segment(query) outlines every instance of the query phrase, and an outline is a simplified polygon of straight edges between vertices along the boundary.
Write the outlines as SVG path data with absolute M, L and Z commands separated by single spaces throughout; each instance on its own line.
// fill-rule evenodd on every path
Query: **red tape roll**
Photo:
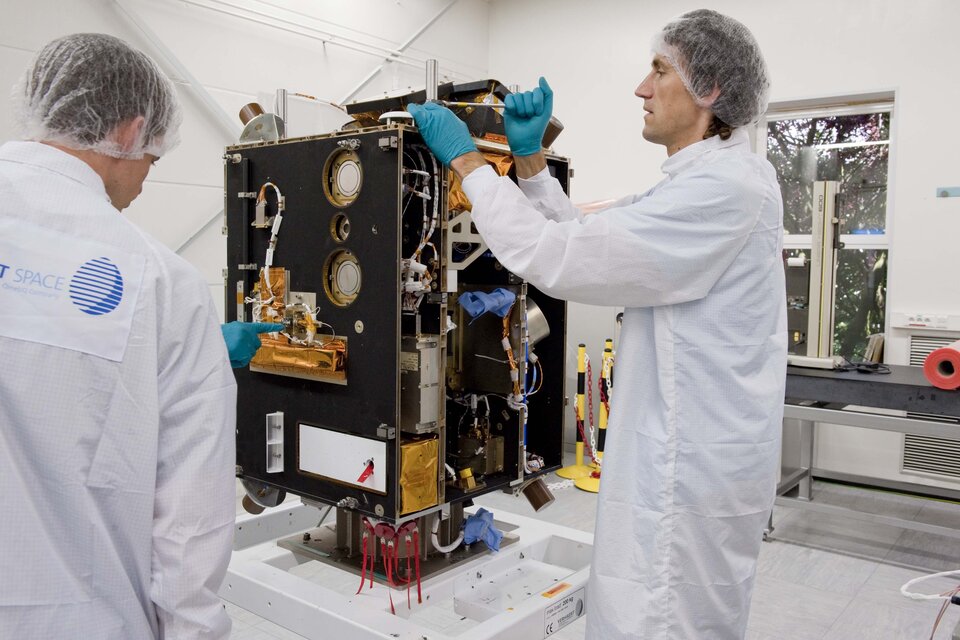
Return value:
M 935 387 L 946 390 L 952 390 L 960 388 L 960 340 L 947 346 L 935 350 L 928 355 L 923 366 L 925 377 Z

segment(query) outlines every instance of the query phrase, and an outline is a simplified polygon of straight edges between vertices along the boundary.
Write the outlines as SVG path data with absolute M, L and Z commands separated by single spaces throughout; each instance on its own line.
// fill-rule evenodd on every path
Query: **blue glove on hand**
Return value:
M 407 106 L 407 110 L 413 117 L 426 144 L 443 165 L 449 165 L 453 159 L 470 152 L 477 151 L 466 124 L 451 111 L 445 107 L 435 103 L 429 102 L 423 105 L 412 104 Z
M 230 361 L 232 368 L 241 368 L 247 366 L 261 345 L 259 334 L 283 330 L 283 324 L 265 323 L 248 323 L 235 321 L 220 325 L 229 354 Z
M 504 101 L 504 125 L 509 145 L 514 156 L 529 156 L 541 151 L 543 137 L 552 114 L 553 92 L 544 77 L 539 78 L 539 87 L 531 91 L 507 95 Z

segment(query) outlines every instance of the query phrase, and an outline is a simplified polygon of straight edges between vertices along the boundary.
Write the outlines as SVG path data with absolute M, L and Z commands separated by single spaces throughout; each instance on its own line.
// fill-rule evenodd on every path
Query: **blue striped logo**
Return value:
M 123 279 L 117 266 L 106 257 L 100 257 L 84 263 L 76 272 L 70 281 L 69 294 L 72 301 L 82 311 L 87 314 L 96 316 L 108 313 L 116 309 L 122 299 L 123 289 Z

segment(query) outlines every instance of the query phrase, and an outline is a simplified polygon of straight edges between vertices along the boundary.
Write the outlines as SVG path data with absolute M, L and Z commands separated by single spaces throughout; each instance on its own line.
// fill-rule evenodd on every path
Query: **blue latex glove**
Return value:
M 445 165 L 449 165 L 452 160 L 467 153 L 477 151 L 466 124 L 447 108 L 435 103 L 429 102 L 423 105 L 412 104 L 407 106 L 407 110 L 413 117 L 426 144 L 438 159 Z
M 463 542 L 469 545 L 478 540 L 482 540 L 486 544 L 488 548 L 494 551 L 498 551 L 504 534 L 493 525 L 493 514 L 481 507 L 477 513 L 468 517 L 464 524 L 464 535 Z
M 221 325 L 223 336 L 228 349 L 231 366 L 235 368 L 246 367 L 261 345 L 259 334 L 283 330 L 283 324 L 267 323 L 248 323 L 235 321 Z
M 504 101 L 504 126 L 510 148 L 514 156 L 529 156 L 541 151 L 543 137 L 552 114 L 553 92 L 544 77 L 539 78 L 539 87 L 531 91 L 507 95 Z
M 502 318 L 508 313 L 516 298 L 514 293 L 506 289 L 499 288 L 489 293 L 481 292 L 466 292 L 458 297 L 458 302 L 471 317 L 475 318 L 486 312 L 492 312 Z

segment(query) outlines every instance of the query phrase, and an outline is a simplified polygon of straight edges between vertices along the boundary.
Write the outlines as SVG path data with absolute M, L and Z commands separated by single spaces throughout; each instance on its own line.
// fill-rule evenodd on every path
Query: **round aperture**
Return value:
M 338 207 L 346 207 L 357 199 L 362 185 L 363 177 L 363 171 L 359 157 L 355 151 L 348 149 L 342 148 L 336 150 L 330 155 L 325 163 L 323 171 L 323 184 L 325 195 L 332 204 Z
M 342 213 L 337 213 L 331 218 L 330 229 L 331 235 L 334 240 L 339 243 L 345 242 L 349 236 L 350 232 L 350 222 L 347 216 Z
M 362 280 L 360 265 L 354 254 L 348 250 L 340 249 L 330 254 L 324 263 L 323 267 L 325 292 L 332 303 L 341 307 L 346 307 L 355 300 L 361 288 Z

